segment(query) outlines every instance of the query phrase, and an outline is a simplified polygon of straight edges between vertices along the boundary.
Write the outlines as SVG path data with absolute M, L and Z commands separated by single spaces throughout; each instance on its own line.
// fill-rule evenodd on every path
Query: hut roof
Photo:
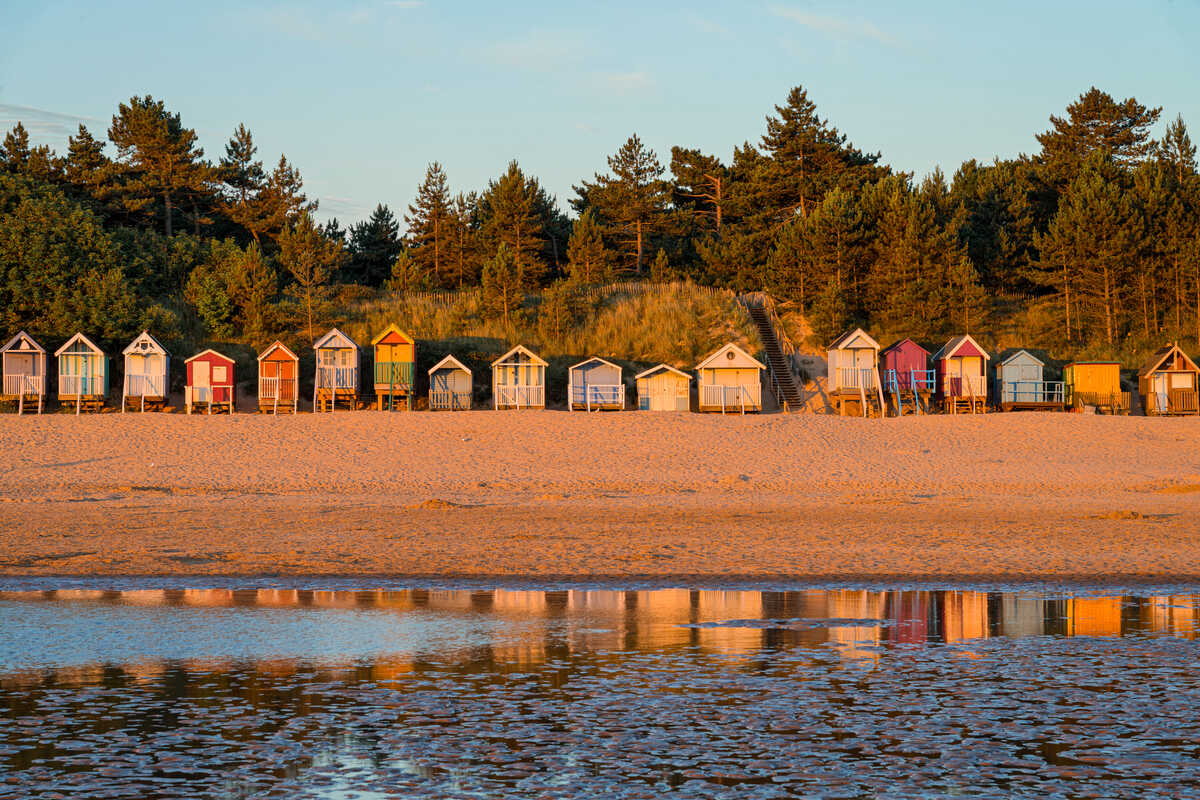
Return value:
M 389 324 L 383 331 L 371 340 L 371 346 L 377 345 L 390 335 L 394 334 L 400 337 L 405 344 L 414 344 L 415 340 L 405 332 L 401 330 L 394 324 Z
M 313 350 L 326 349 L 358 349 L 358 345 L 346 335 L 336 328 L 333 328 L 314 343 Z
M 189 363 L 209 354 L 213 355 L 227 362 L 231 365 L 235 364 L 235 360 L 213 349 L 209 348 L 202 351 L 186 359 L 184 363 Z
M 523 345 L 517 345 L 492 362 L 492 367 L 497 366 L 507 362 L 511 357 L 518 354 L 522 354 L 528 357 L 530 361 L 544 367 L 549 364 Z
M 665 370 L 673 373 L 684 378 L 690 382 L 691 376 L 684 372 L 663 362 L 636 375 L 635 381 Z
M 3 348 L 0 348 L 0 352 L 36 352 L 44 354 L 46 351 L 31 337 L 26 332 L 22 330 L 6 343 Z
M 853 349 L 872 349 L 876 351 L 880 351 L 880 344 L 861 328 L 856 328 L 851 331 L 846 332 L 828 346 L 828 350 Z
M 168 355 L 167 351 L 157 339 L 144 330 L 123 350 L 123 355 L 127 355 L 139 352 L 153 351 L 164 355 Z
M 440 361 L 428 370 L 428 374 L 432 374 L 437 370 L 448 367 L 453 367 L 471 374 L 472 371 L 456 358 L 452 355 L 448 354 Z
M 1159 370 L 1168 359 L 1174 359 L 1177 355 L 1185 362 L 1187 371 L 1200 371 L 1196 364 L 1175 342 L 1159 349 L 1139 372 L 1139 377 L 1144 377 Z
M 283 350 L 292 360 L 299 361 L 298 356 L 279 340 L 277 340 L 257 356 L 257 360 L 261 361 L 268 357 L 274 350 Z
M 1072 361 L 1065 366 L 1116 366 L 1121 367 L 1120 362 L 1112 361 Z
M 1006 365 L 1022 356 L 1024 356 L 1041 366 L 1045 367 L 1045 362 L 1044 362 L 1029 351 L 1024 349 L 1019 349 L 1006 356 L 1000 363 L 1001 366 Z
M 621 367 L 618 365 L 599 357 L 591 357 L 573 365 L 569 369 L 573 371 L 577 368 L 596 362 L 607 365 L 621 371 Z
M 728 343 L 703 360 L 696 366 L 696 370 L 708 368 L 751 368 L 766 369 L 765 365 L 752 357 L 734 343 Z
M 986 352 L 968 333 L 951 339 L 932 357 L 936 360 L 946 359 L 957 356 L 975 356 L 982 357 L 985 361 L 991 358 Z
M 896 342 L 881 350 L 881 354 L 885 354 L 894 350 L 907 346 L 915 347 L 923 352 L 927 356 L 931 355 L 929 351 L 914 340 L 910 338 L 905 338 Z
M 58 357 L 70 349 L 76 342 L 81 343 L 94 354 L 99 355 L 103 355 L 103 350 L 81 332 L 74 335 L 55 352 L 55 356 Z

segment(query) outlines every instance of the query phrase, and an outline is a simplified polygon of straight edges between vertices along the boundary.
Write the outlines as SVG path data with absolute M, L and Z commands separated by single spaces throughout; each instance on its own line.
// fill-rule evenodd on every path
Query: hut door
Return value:
M 1160 411 L 1166 411 L 1169 407 L 1169 396 L 1168 387 L 1169 373 L 1153 373 L 1151 377 L 1152 391 L 1156 399 L 1156 408 Z
M 206 388 L 210 386 L 210 363 L 203 361 L 198 361 L 193 364 L 193 382 L 196 387 Z
M 5 361 L 6 373 L 13 375 L 19 375 L 32 376 L 34 372 L 33 358 L 32 354 L 13 353 L 8 355 Z

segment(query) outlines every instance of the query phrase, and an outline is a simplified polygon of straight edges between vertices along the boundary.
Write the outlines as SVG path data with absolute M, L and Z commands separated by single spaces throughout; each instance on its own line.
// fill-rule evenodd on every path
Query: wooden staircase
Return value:
M 765 305 L 749 302 L 745 304 L 751 318 L 757 327 L 776 392 L 780 399 L 784 411 L 801 409 L 804 401 L 789 360 L 776 334 L 775 329 L 770 313 Z

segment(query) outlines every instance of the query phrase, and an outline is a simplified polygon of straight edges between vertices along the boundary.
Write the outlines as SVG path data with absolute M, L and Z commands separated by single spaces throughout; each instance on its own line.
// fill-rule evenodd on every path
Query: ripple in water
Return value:
M 1197 672 L 1198 595 L 1123 597 L 916 591 L 462 591 L 344 592 L 178 591 L 0 593 L 0 798 L 48 797 L 555 798 L 751 797 L 909 798 L 917 796 L 1200 797 L 1200 679 Z

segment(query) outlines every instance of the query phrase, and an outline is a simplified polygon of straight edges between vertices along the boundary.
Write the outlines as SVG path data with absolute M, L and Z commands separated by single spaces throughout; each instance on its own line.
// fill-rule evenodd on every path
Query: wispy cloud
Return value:
M 693 14 L 689 14 L 686 19 L 691 26 L 700 32 L 724 36 L 728 36 L 730 32 L 728 28 L 708 18 Z
M 386 5 L 394 8 L 403 9 L 411 9 L 420 7 L 424 5 L 424 0 L 387 0 Z
M 18 105 L 0 104 L 0 135 L 15 126 L 17 122 L 21 122 L 34 142 L 57 145 L 76 133 L 79 125 L 83 124 L 94 128 L 98 123 L 104 125 L 100 120 L 88 117 Z M 99 136 L 104 131 L 92 131 Z
M 893 46 L 901 44 L 896 37 L 867 20 L 859 19 L 851 19 L 810 13 L 799 9 L 783 6 L 773 6 L 769 8 L 773 15 L 795 22 L 801 25 L 838 38 L 847 39 L 866 39 Z
M 651 77 L 646 71 L 631 71 L 627 72 L 618 72 L 598 73 L 593 77 L 598 88 L 608 91 L 623 94 L 641 91 L 649 88 L 654 84 Z
M 349 198 L 336 196 L 325 195 L 320 197 L 318 206 L 319 216 L 325 219 L 337 218 L 344 224 L 356 221 L 369 216 L 370 210 L 368 206 Z
M 543 70 L 562 66 L 579 61 L 588 49 L 580 37 L 576 33 L 565 31 L 535 30 L 515 39 L 496 43 L 483 49 L 482 54 L 485 59 L 499 66 L 535 70 Z

